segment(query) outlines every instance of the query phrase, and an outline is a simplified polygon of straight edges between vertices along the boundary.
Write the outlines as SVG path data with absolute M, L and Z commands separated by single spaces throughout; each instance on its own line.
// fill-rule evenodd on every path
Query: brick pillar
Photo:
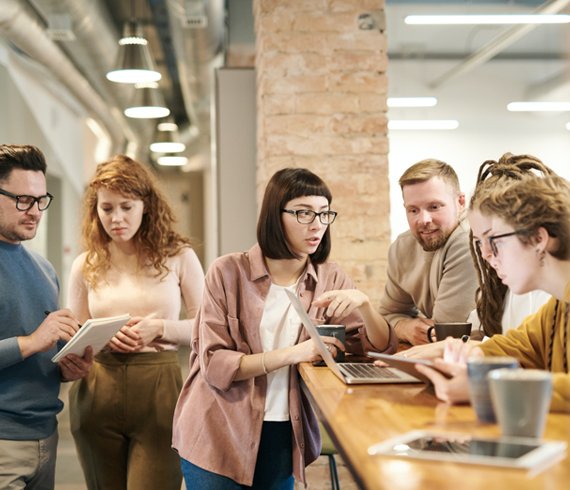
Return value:
M 379 29 L 359 30 L 357 20 L 359 13 L 384 10 L 384 0 L 254 0 L 256 40 L 257 104 L 257 183 L 259 196 L 273 172 L 285 167 L 306 167 L 319 175 L 330 187 L 333 194 L 333 207 L 340 215 L 332 226 L 333 242 L 331 258 L 343 267 L 376 304 L 384 284 L 387 252 L 390 238 L 389 215 L 388 147 L 386 107 L 387 79 L 386 37 Z

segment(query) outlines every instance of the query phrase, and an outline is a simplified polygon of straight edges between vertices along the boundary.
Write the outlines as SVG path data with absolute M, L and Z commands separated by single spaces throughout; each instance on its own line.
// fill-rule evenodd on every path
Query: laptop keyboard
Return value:
M 360 379 L 367 378 L 365 379 L 374 378 L 397 379 L 400 377 L 390 369 L 385 367 L 381 367 L 370 363 L 343 363 L 338 365 L 347 375 L 353 378 Z

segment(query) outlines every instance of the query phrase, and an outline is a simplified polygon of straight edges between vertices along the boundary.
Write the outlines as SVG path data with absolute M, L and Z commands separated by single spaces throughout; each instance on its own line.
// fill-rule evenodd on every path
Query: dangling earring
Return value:
M 545 255 L 546 255 L 544 250 L 537 250 L 537 254 L 539 261 L 539 265 L 540 267 L 544 267 Z

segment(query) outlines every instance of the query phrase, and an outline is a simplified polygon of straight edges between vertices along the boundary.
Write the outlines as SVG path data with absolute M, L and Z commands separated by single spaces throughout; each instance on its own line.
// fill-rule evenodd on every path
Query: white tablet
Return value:
M 566 452 L 566 442 L 560 441 L 547 441 L 525 438 L 488 438 L 478 437 L 466 434 L 452 434 L 436 433 L 425 431 L 413 431 L 395 438 L 370 446 L 367 452 L 371 455 L 382 455 L 431 460 L 495 466 L 524 469 L 529 469 L 552 464 L 563 458 Z

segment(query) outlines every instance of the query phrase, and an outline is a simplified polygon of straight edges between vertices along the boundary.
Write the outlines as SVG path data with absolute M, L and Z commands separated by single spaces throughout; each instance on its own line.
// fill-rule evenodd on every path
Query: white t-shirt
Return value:
M 532 291 L 521 295 L 513 294 L 509 289 L 505 298 L 505 306 L 501 322 L 503 333 L 513 328 L 517 328 L 523 321 L 528 316 L 537 312 L 540 307 L 549 300 L 551 296 L 546 292 L 539 290 Z M 472 323 L 472 331 L 477 331 L 480 327 L 480 322 L 476 310 L 473 310 L 469 316 L 468 321 Z
M 297 284 L 286 287 L 272 284 L 266 299 L 260 326 L 260 334 L 263 351 L 266 352 L 294 345 L 298 337 L 301 321 L 285 293 L 285 288 L 295 293 Z M 289 374 L 290 366 L 285 366 L 267 374 L 267 389 L 265 405 L 264 421 L 289 421 Z

